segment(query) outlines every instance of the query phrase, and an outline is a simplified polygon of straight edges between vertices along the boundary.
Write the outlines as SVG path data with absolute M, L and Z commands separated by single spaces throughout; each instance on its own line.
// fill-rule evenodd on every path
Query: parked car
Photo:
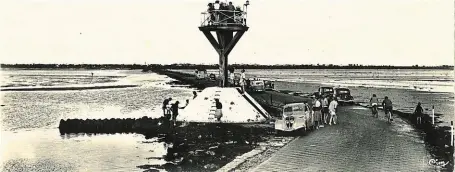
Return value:
M 212 73 L 212 74 L 209 75 L 210 80 L 216 80 L 216 75 Z
M 290 103 L 292 104 L 287 104 L 283 106 L 281 114 L 281 119 L 277 119 L 275 122 L 275 128 L 276 132 L 289 132 L 298 130 L 303 129 L 305 130 L 313 126 L 313 122 L 312 116 L 310 113 L 309 107 L 304 103 Z
M 269 80 L 264 80 L 265 90 L 273 90 L 274 88 L 274 82 Z
M 332 87 L 319 87 L 318 92 L 315 93 L 315 95 L 320 96 L 333 96 L 334 92 L 334 88 Z
M 264 81 L 260 80 L 250 80 L 249 83 L 250 83 L 249 85 L 249 89 L 254 92 L 261 92 L 265 91 L 265 88 Z
M 337 96 L 338 102 L 345 103 L 351 103 L 351 105 L 354 101 L 353 96 L 351 96 L 350 91 L 348 88 L 335 88 L 334 90 L 334 94 L 336 98 Z
M 205 69 L 199 69 L 195 70 L 195 72 L 197 79 L 205 79 L 207 76 L 207 70 Z

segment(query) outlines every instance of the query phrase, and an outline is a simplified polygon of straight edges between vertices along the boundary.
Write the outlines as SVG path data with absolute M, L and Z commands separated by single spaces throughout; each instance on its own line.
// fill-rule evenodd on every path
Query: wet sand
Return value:
M 236 157 L 248 152 L 258 146 L 258 143 L 270 139 L 273 129 L 271 126 L 267 127 L 261 126 L 260 127 L 231 124 L 221 124 L 190 123 L 183 127 L 177 127 L 168 134 L 167 135 L 159 136 L 153 133 L 144 133 L 148 138 L 157 137 L 170 145 L 164 158 L 168 163 L 161 165 L 153 165 L 145 164 L 137 167 L 145 170 L 158 169 L 164 169 L 167 171 L 213 171 L 218 169 L 235 159 Z
M 67 87 L 57 87 L 59 86 L 51 87 L 25 87 L 5 88 L 1 88 L 0 92 L 1 91 L 62 91 L 81 90 L 100 89 L 122 88 L 136 87 L 139 85 L 101 85 L 99 86 L 87 86 Z

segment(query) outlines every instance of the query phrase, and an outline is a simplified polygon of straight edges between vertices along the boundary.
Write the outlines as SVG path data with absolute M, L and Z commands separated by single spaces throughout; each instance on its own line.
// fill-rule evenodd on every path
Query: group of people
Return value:
M 207 10 L 210 16 L 209 21 L 209 25 L 225 23 L 229 23 L 233 24 L 236 23 L 240 23 L 240 24 L 244 22 L 244 18 L 241 16 L 243 15 L 240 6 L 235 7 L 232 2 L 227 3 L 216 0 L 215 3 L 209 3 L 208 6 L 208 10 Z
M 315 96 L 311 102 L 306 104 L 306 109 L 304 109 L 313 115 L 312 122 L 313 122 L 313 126 L 315 129 L 319 129 L 320 127 L 324 127 L 324 124 L 332 125 L 332 124 L 336 125 L 337 121 L 337 110 L 338 105 L 337 98 L 329 95 L 323 95 L 319 96 Z
M 387 97 L 389 96 L 385 96 L 383 101 L 382 102 L 382 106 L 384 110 L 385 115 L 388 115 L 390 112 L 390 117 L 389 122 L 392 121 L 393 121 L 393 105 L 392 101 Z M 424 110 L 422 107 L 420 102 L 419 101 L 415 109 L 414 110 L 414 116 L 415 114 L 417 124 L 421 124 L 422 123 L 422 119 L 424 115 Z M 370 105 L 372 108 L 372 113 L 373 117 L 378 117 L 378 113 L 377 106 L 379 105 L 379 101 L 375 93 L 374 95 L 370 98 Z
M 189 99 L 186 100 L 186 104 L 184 106 L 180 106 L 180 102 L 178 101 L 177 101 L 173 103 L 170 102 L 174 99 L 170 98 L 168 98 L 164 100 L 162 106 L 163 114 L 167 121 L 171 121 L 175 122 L 179 113 L 179 109 L 184 109 L 189 103 Z M 193 98 L 194 100 L 197 96 L 197 95 L 196 91 L 193 91 Z

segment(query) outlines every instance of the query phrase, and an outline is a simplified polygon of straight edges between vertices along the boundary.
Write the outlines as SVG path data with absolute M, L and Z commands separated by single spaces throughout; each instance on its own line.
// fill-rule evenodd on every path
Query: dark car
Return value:
M 320 87 L 318 90 L 317 95 L 320 96 L 333 96 L 334 92 L 334 88 L 332 87 Z
M 347 88 L 336 88 L 334 89 L 335 97 L 337 97 L 338 101 L 338 102 L 345 103 L 351 103 L 351 105 L 354 101 L 353 96 L 351 96 L 350 90 Z
M 274 82 L 269 80 L 264 80 L 265 90 L 273 90 L 274 88 Z
M 215 73 L 214 75 L 213 73 L 209 75 L 210 80 L 216 80 L 216 78 Z

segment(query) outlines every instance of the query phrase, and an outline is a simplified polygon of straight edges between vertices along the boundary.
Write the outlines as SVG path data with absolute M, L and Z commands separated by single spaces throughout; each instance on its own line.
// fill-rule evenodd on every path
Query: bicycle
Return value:
M 373 104 L 371 108 L 372 108 L 372 116 L 378 118 L 378 109 L 376 104 Z
M 386 114 L 386 116 L 388 123 L 392 123 L 393 119 L 392 116 L 392 112 L 391 111 L 393 110 L 385 108 L 384 107 Z
M 387 117 L 388 115 L 388 122 L 391 123 L 392 123 L 393 119 L 391 115 L 391 113 L 389 110 Z

